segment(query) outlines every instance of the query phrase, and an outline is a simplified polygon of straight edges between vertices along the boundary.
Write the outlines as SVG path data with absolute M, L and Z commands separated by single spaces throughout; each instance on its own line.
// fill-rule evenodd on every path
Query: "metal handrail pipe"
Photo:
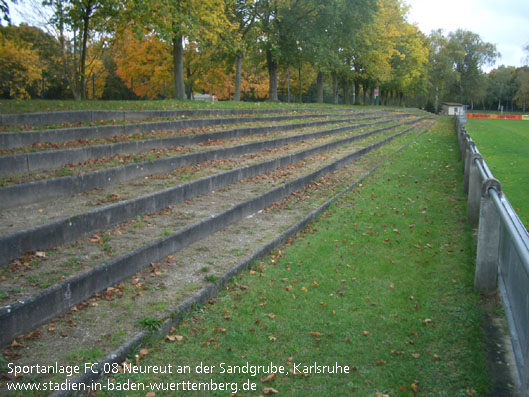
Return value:
M 493 178 L 493 176 L 488 167 L 486 164 L 486 162 L 481 159 L 480 161 L 476 160 L 477 166 L 478 169 L 483 181 L 488 179 Z

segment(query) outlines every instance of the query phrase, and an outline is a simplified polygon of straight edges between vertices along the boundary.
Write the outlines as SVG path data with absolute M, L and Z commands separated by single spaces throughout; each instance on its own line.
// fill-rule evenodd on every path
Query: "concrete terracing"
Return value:
M 430 124 L 422 115 L 396 112 L 351 111 L 346 109 L 337 112 L 304 110 L 277 118 L 266 116 L 257 118 L 203 119 L 203 125 L 234 124 L 229 129 L 169 138 L 157 138 L 140 141 L 149 148 L 165 148 L 177 144 L 166 139 L 178 139 L 178 145 L 193 147 L 201 142 L 210 144 L 213 138 L 218 147 L 141 163 L 121 164 L 68 177 L 39 180 L 27 167 L 30 156 L 49 156 L 50 162 L 36 169 L 49 169 L 73 162 L 77 155 L 67 157 L 79 150 L 94 151 L 92 157 L 103 163 L 109 154 L 89 144 L 83 148 L 72 147 L 53 152 L 7 154 L 1 157 L 5 187 L 0 189 L 0 211 L 4 224 L 0 238 L 0 266 L 10 270 L 0 284 L 2 306 L 0 310 L 0 344 L 6 345 L 19 335 L 28 333 L 97 294 L 122 283 L 127 283 L 146 267 L 171 258 L 195 244 L 240 223 L 257 222 L 253 228 L 258 229 L 262 211 L 272 206 L 277 207 L 277 223 L 281 218 L 282 230 L 267 230 L 266 236 L 253 238 L 243 260 L 237 259 L 237 266 L 225 264 L 217 270 L 218 283 L 192 288 L 174 301 L 173 309 L 156 314 L 165 320 L 162 331 L 178 322 L 182 312 L 214 295 L 225 282 L 255 259 L 267 253 L 305 225 L 335 197 L 339 195 L 399 148 L 410 143 L 417 134 L 425 131 Z M 53 125 L 66 116 L 72 122 L 94 120 L 94 113 L 74 114 L 2 117 L 2 123 L 33 124 L 38 117 Z M 118 350 L 109 353 L 105 360 L 118 361 L 147 334 L 130 329 Z M 133 113 L 116 112 L 97 116 L 124 120 L 159 117 L 180 117 L 181 113 Z M 92 194 L 108 198 L 105 204 L 79 205 L 80 211 L 70 214 L 65 203 L 83 199 L 90 204 Z M 26 280 L 44 280 L 55 268 L 68 273 L 55 281 L 25 284 Z M 296 211 L 281 211 L 281 204 L 305 190 L 303 202 L 290 204 Z M 159 179 L 166 181 L 164 185 L 153 185 L 151 193 L 134 195 L 134 190 Z M 180 227 L 167 227 L 165 223 L 172 213 L 187 219 Z M 273 122 L 275 125 L 236 127 L 242 122 Z M 176 283 L 167 272 L 166 284 L 185 289 L 185 282 Z M 176 183 L 171 180 L 187 174 L 193 166 L 189 182 Z M 324 189 L 309 190 L 315 180 L 323 180 Z M 25 167 L 15 168 L 17 155 L 25 158 Z M 112 246 L 113 236 L 119 236 L 122 245 Z M 216 172 L 203 176 L 207 167 L 217 168 Z M 192 128 L 173 125 L 165 124 L 165 129 Z M 127 191 L 131 198 L 121 199 L 120 191 Z M 128 317 L 142 316 L 142 307 Z M 164 231 L 157 236 L 152 234 L 152 228 Z M 124 130 L 124 126 L 108 126 L 109 134 L 112 128 Z M 99 127 L 86 127 L 91 135 Z M 210 249 L 221 252 L 224 248 L 219 245 Z M 324 121 L 303 121 L 308 118 L 320 118 Z M 281 134 L 268 137 L 256 134 Z M 236 139 L 242 138 L 246 140 L 242 145 Z M 85 266 L 69 266 L 69 262 Z M 149 299 L 157 299 L 155 291 Z M 32 359 L 30 354 L 20 361 Z M 119 142 L 134 145 L 140 142 Z M 120 327 L 129 327 L 125 320 Z M 197 271 L 189 268 L 190 276 Z M 18 132 L 21 136 L 33 132 Z M 196 264 L 204 260 L 196 257 Z M 73 141 L 78 136 L 72 131 Z

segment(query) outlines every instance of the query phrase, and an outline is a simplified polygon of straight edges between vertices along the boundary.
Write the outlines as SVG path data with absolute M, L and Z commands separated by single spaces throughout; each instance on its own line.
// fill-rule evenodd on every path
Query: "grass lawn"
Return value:
M 163 110 L 186 109 L 266 109 L 289 108 L 326 108 L 337 107 L 337 105 L 309 103 L 308 104 L 275 102 L 247 102 L 219 101 L 212 103 L 205 101 L 175 100 L 171 99 L 165 100 L 110 101 L 96 101 L 86 100 L 82 101 L 64 100 L 35 100 L 0 100 L 0 114 L 14 113 L 45 112 L 76 110 Z
M 529 228 L 529 183 L 529 168 L 528 164 L 529 158 L 529 122 L 513 120 L 490 120 L 468 119 L 467 126 L 468 131 L 495 177 L 500 180 L 503 190 L 520 217 L 525 226 Z
M 499 114 L 512 115 L 510 114 L 518 115 L 516 114 L 522 115 L 527 113 L 520 110 L 516 111 L 510 111 L 506 110 L 503 112 L 496 110 L 473 110 L 467 109 L 467 113 L 484 114 Z
M 182 381 L 224 384 L 224 391 L 191 393 L 195 395 L 228 395 L 237 385 L 237 396 L 278 393 L 284 396 L 382 396 L 436 395 L 441 396 L 486 395 L 489 388 L 482 328 L 484 308 L 479 296 L 473 292 L 473 238 L 465 221 L 466 213 L 453 119 L 443 118 L 432 130 L 366 180 L 362 185 L 340 199 L 315 222 L 285 246 L 241 275 L 213 301 L 194 312 L 164 340 L 153 339 L 138 351 L 141 366 L 172 366 L 173 374 L 119 374 L 102 382 L 105 387 L 109 381 L 116 389 L 125 382 L 172 382 L 182 390 Z M 210 366 L 210 373 L 196 373 L 202 364 Z M 151 389 L 126 394 L 145 396 Z M 253 388 L 252 392 L 241 390 L 246 383 Z M 349 373 L 323 373 L 338 369 Z

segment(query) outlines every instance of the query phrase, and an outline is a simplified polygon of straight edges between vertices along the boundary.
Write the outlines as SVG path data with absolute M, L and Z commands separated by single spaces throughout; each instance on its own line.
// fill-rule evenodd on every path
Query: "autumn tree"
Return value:
M 136 96 L 142 98 L 154 99 L 162 96 L 165 94 L 169 96 L 173 95 L 172 50 L 171 45 L 163 41 L 154 35 L 144 35 L 139 38 L 128 29 L 119 34 L 119 41 L 121 45 L 116 47 L 114 58 L 117 68 L 116 72 L 125 83 L 129 89 L 133 90 Z
M 172 52 L 174 83 L 174 98 L 179 99 L 185 99 L 184 60 L 184 47 L 186 42 L 195 42 L 208 43 L 212 46 L 216 43 L 220 33 L 232 28 L 225 14 L 226 6 L 224 0 L 184 0 L 180 1 L 164 0 L 125 0 L 125 7 L 126 11 L 122 16 L 126 25 L 131 21 L 138 33 L 152 32 L 163 42 L 171 46 Z
M 88 46 L 87 53 L 87 58 L 91 61 L 86 63 L 86 69 L 85 69 L 87 78 L 86 87 L 86 99 L 96 99 L 101 98 L 104 90 L 107 78 L 109 75 L 109 71 L 105 66 L 104 62 L 105 54 L 109 49 L 104 42 L 100 41 Z
M 516 91 L 516 71 L 514 67 L 507 67 L 502 65 L 489 73 L 487 89 L 487 95 L 489 102 L 497 104 L 496 108 L 500 111 L 505 101 L 506 102 L 513 102 Z
M 323 102 L 323 96 L 324 76 L 330 75 L 332 79 L 333 102 L 338 103 L 338 90 L 340 81 L 344 87 L 347 94 L 347 86 L 354 76 L 354 63 L 361 45 L 359 35 L 367 30 L 376 9 L 376 4 L 374 0 L 333 0 L 325 3 L 318 9 L 318 13 L 311 24 L 308 33 L 310 38 L 309 42 L 318 70 L 316 85 L 316 102 Z
M 31 97 L 40 96 L 44 91 L 45 98 L 61 98 L 68 97 L 68 84 L 63 77 L 61 71 L 61 61 L 59 44 L 55 38 L 48 33 L 36 27 L 23 24 L 19 26 L 10 25 L 5 27 L 0 27 L 0 31 L 6 40 L 16 43 L 20 47 L 30 49 L 36 53 L 39 61 L 38 66 L 42 71 L 43 84 L 39 84 L 28 92 Z
M 257 0 L 257 8 L 260 32 L 259 39 L 259 45 L 265 56 L 267 69 L 269 77 L 269 100 L 278 101 L 278 69 L 280 62 L 284 61 L 292 51 L 296 48 L 299 41 L 299 33 L 307 30 L 302 28 L 302 24 L 310 24 L 311 18 L 316 12 L 319 5 L 315 0 Z
M 447 55 L 454 66 L 454 70 L 457 75 L 456 86 L 453 87 L 453 93 L 458 95 L 459 99 L 462 103 L 469 103 L 480 100 L 485 94 L 484 87 L 484 75 L 482 68 L 486 66 L 492 65 L 499 55 L 494 44 L 484 42 L 478 34 L 460 29 L 455 32 L 451 32 L 448 36 Z
M 361 44 L 361 33 L 369 30 L 371 25 L 375 22 L 375 14 L 378 8 L 376 0 L 342 0 L 338 2 L 336 10 L 337 14 L 335 20 L 333 34 L 336 38 L 330 65 L 333 85 L 333 93 L 334 103 L 338 104 L 338 83 L 340 82 L 343 88 L 345 102 L 349 104 L 350 87 L 356 77 L 355 62 L 359 53 Z
M 389 87 L 397 93 L 400 106 L 403 98 L 412 98 L 426 93 L 428 77 L 428 48 L 426 38 L 415 26 L 404 22 L 401 34 L 396 46 L 396 52 L 391 59 L 392 75 Z
M 309 89 L 312 85 L 316 78 L 317 73 L 314 64 L 305 58 L 306 54 L 300 53 L 300 57 L 294 57 L 291 63 L 284 64 L 279 68 L 278 79 L 278 94 L 282 92 L 284 100 L 292 102 L 293 101 L 303 102 L 303 95 L 307 93 Z
M 395 0 L 378 0 L 376 13 L 371 24 L 359 33 L 357 52 L 354 62 L 354 66 L 356 71 L 355 82 L 355 96 L 358 101 L 359 91 L 359 84 L 363 85 L 364 100 L 369 87 L 382 86 L 386 85 L 385 90 L 388 93 L 390 89 L 388 84 L 392 77 L 392 66 L 391 62 L 394 56 L 400 56 L 397 46 L 402 34 L 404 23 L 404 10 L 401 6 L 400 2 Z
M 241 89 L 242 61 L 256 40 L 257 30 L 256 32 L 257 5 L 255 0 L 226 0 L 226 15 L 233 29 L 226 32 L 222 32 L 220 36 L 222 43 L 222 47 L 225 57 L 229 60 L 234 59 L 235 66 L 234 87 L 233 101 L 240 101 L 241 97 Z
M 42 72 L 42 63 L 37 52 L 26 43 L 12 39 L 9 39 L 0 31 L 0 97 L 11 99 L 26 99 L 30 98 L 30 93 L 35 84 L 40 81 Z
M 87 92 L 87 65 L 94 60 L 88 59 L 88 48 L 96 33 L 100 34 L 114 26 L 113 21 L 118 12 L 120 3 L 115 0 L 44 0 L 43 4 L 49 7 L 53 11 L 49 22 L 56 32 L 61 48 L 64 74 L 68 80 L 72 94 L 76 100 L 86 98 Z
M 527 105 L 529 102 L 529 66 L 523 66 L 525 67 L 518 68 L 516 72 L 516 81 L 518 85 L 518 88 L 515 94 L 514 99 L 518 106 L 522 108 L 524 113 L 526 112 Z
M 121 79 L 117 73 L 117 67 L 115 59 L 115 55 L 120 48 L 120 46 L 115 43 L 111 43 L 110 47 L 103 53 L 102 60 L 103 66 L 107 74 L 105 79 L 102 93 L 100 98 L 106 100 L 122 100 L 129 99 L 131 95 L 130 89 L 125 84 L 126 79 Z
M 39 55 L 41 61 L 41 65 L 43 69 L 43 74 L 45 93 L 44 91 L 45 98 L 52 99 L 57 99 L 66 97 L 70 97 L 68 87 L 68 83 L 61 71 L 61 52 L 59 42 L 50 34 L 36 27 L 23 24 L 17 27 L 11 26 L 6 29 L 16 30 L 18 35 L 22 40 L 30 45 Z
M 449 87 L 455 83 L 455 74 L 452 67 L 453 65 L 447 53 L 448 40 L 443 34 L 442 30 L 439 29 L 430 33 L 428 40 L 430 49 L 429 54 L 430 82 L 433 92 L 432 91 L 435 112 L 439 111 L 440 98 L 446 98 Z

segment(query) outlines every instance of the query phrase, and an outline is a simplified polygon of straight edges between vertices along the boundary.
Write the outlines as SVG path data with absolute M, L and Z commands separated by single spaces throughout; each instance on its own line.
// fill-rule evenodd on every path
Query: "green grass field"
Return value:
M 512 120 L 490 120 L 468 119 L 467 129 L 495 177 L 500 180 L 504 192 L 527 228 L 529 228 L 529 178 L 529 122 Z
M 313 395 L 396 396 L 424 395 L 447 396 L 488 395 L 490 391 L 483 326 L 487 306 L 473 290 L 475 248 L 471 229 L 466 224 L 466 208 L 453 118 L 439 118 L 439 123 L 406 150 L 397 155 L 354 190 L 341 198 L 315 222 L 286 245 L 242 274 L 216 298 L 202 308 L 198 308 L 163 340 L 153 338 L 130 355 L 129 362 L 138 362 L 146 368 L 172 366 L 172 374 L 122 373 L 102 381 L 105 386 L 110 383 L 114 388 L 96 395 L 114 395 L 117 387 L 126 387 L 127 382 L 213 382 L 226 388 L 215 392 L 196 392 L 191 395 L 228 396 L 236 383 L 239 396 L 269 395 L 276 391 L 285 396 Z M 28 103 L 0 102 L 0 113 L 79 109 L 162 109 L 194 107 L 286 107 L 277 103 L 247 104 L 161 101 L 141 102 L 76 102 L 28 101 Z M 348 373 L 315 374 L 316 366 L 338 367 Z M 144 397 L 151 390 L 129 391 L 127 395 Z M 146 328 L 156 328 L 159 319 L 145 319 Z M 197 367 L 214 366 L 209 373 L 197 373 Z M 257 374 L 245 373 L 257 365 L 263 366 Z M 252 390 L 240 390 L 245 385 L 251 386 Z M 279 373 L 279 365 L 289 374 Z M 267 373 L 270 364 L 275 375 Z M 230 373 L 224 370 L 233 365 Z
M 467 109 L 467 113 L 487 114 L 502 114 L 511 115 L 509 114 L 520 115 L 527 114 L 527 112 L 524 112 L 520 110 L 518 111 L 508 111 L 506 110 L 502 113 L 501 111 L 495 110 L 473 110 Z
M 0 114 L 38 112 L 66 111 L 75 110 L 162 110 L 187 109 L 266 109 L 289 108 L 315 108 L 336 107 L 336 105 L 311 103 L 302 104 L 298 103 L 290 103 L 263 101 L 265 102 L 247 102 L 219 101 L 212 103 L 205 101 L 177 100 L 170 99 L 166 100 L 109 101 L 96 101 L 86 100 L 82 101 L 64 100 L 23 100 L 19 101 L 11 100 L 0 100 Z
M 115 388 L 128 387 L 121 382 L 174 382 L 186 387 L 182 382 L 203 382 L 239 388 L 225 391 L 192 393 L 198 395 L 227 396 L 230 391 L 242 396 L 270 394 L 276 391 L 285 396 L 389 395 L 394 396 L 426 395 L 449 396 L 488 395 L 488 383 L 482 326 L 484 309 L 480 296 L 473 292 L 473 243 L 471 231 L 466 225 L 461 175 L 452 120 L 446 119 L 369 178 L 359 187 L 343 197 L 306 230 L 263 262 L 257 262 L 214 300 L 188 317 L 184 323 L 163 340 L 153 340 L 138 351 L 141 365 L 150 366 L 173 364 L 173 374 L 120 374 L 102 383 Z M 315 374 L 316 365 L 347 369 L 349 373 Z M 196 373 L 201 366 L 209 365 L 211 373 Z M 246 373 L 259 365 L 264 367 L 256 374 Z M 251 391 L 240 390 L 247 384 L 254 386 Z M 145 396 L 147 389 L 129 395 Z

